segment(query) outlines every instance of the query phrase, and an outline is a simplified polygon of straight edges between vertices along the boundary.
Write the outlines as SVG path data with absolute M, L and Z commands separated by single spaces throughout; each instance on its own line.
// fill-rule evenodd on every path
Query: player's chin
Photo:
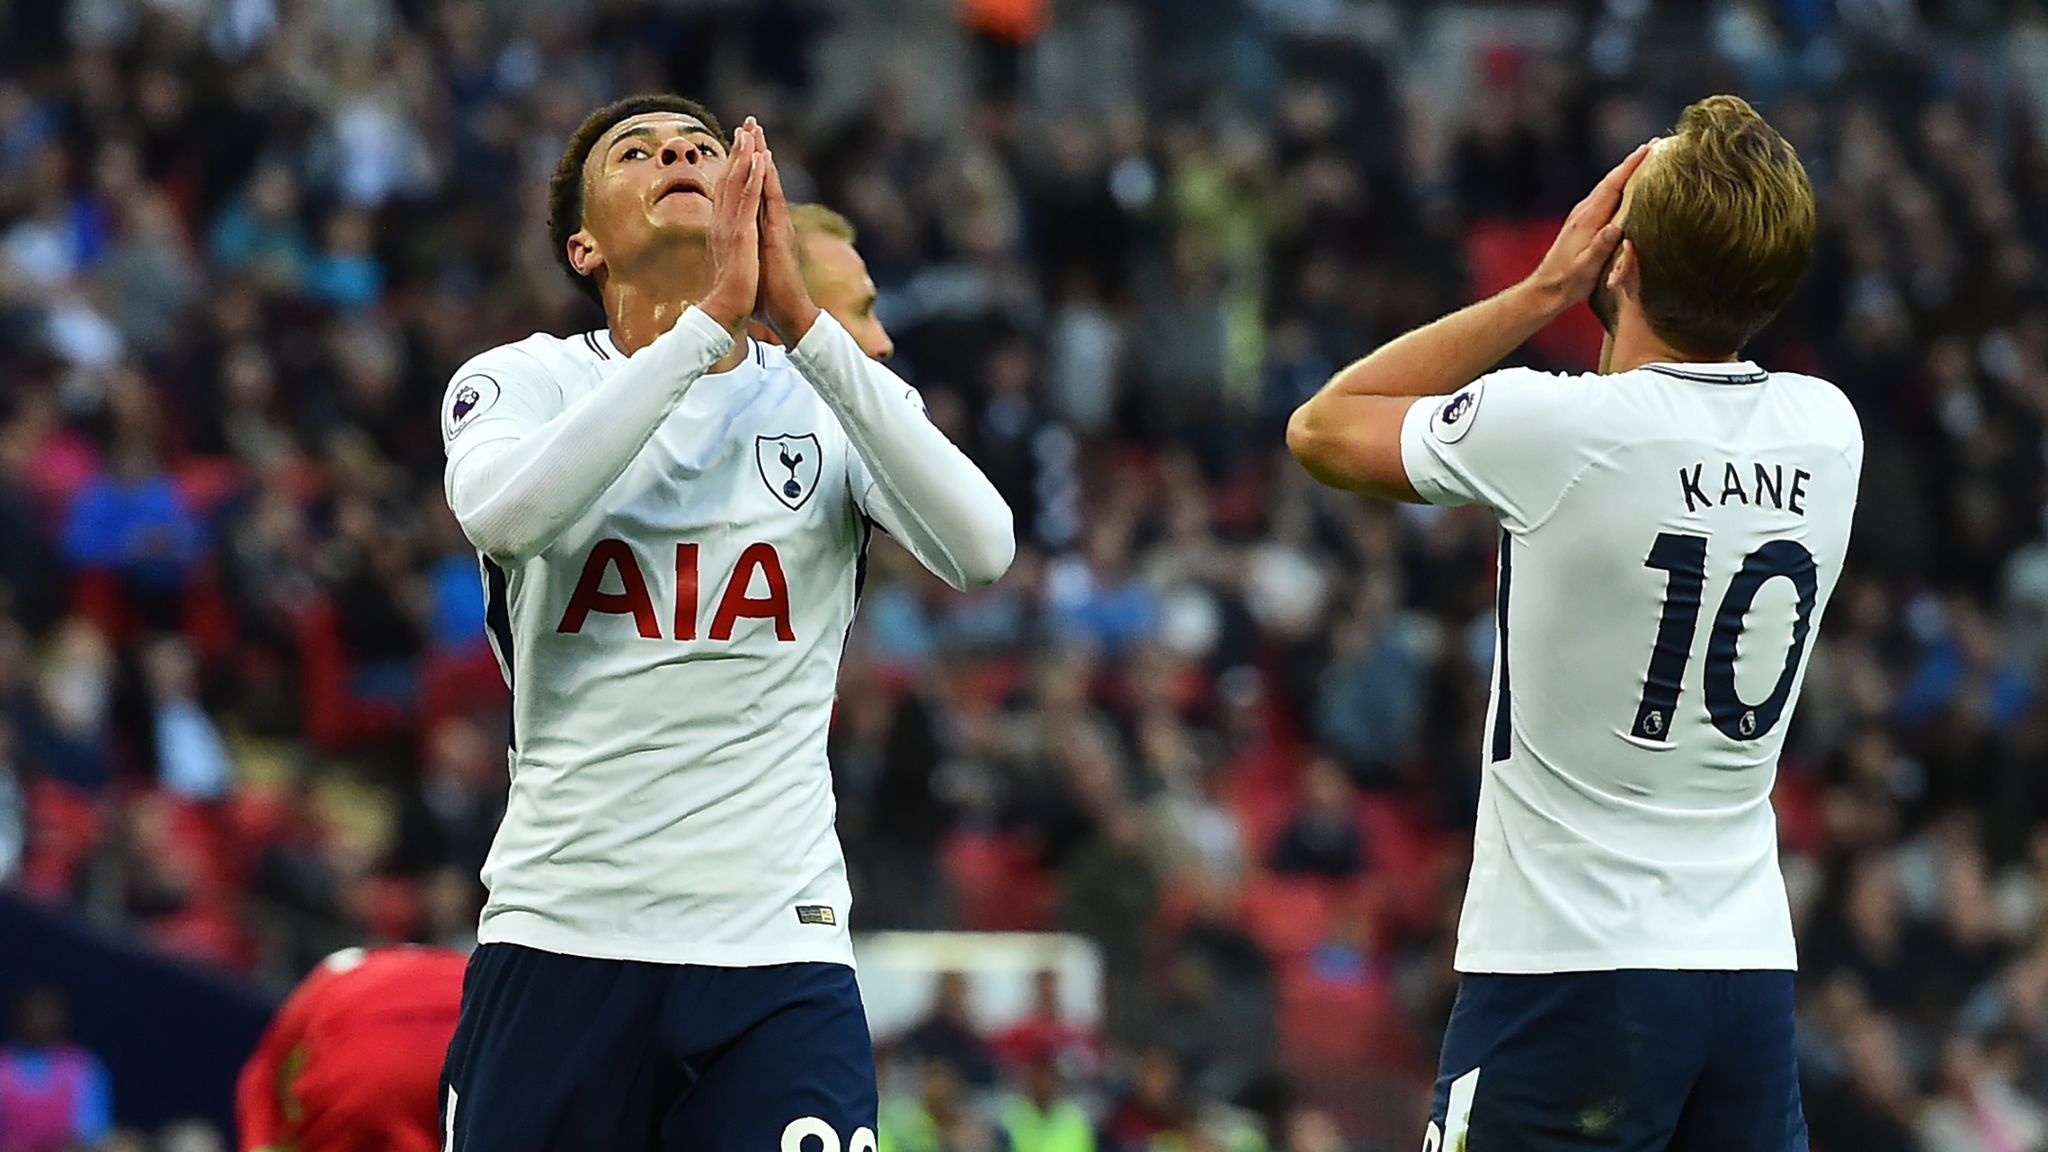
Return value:
M 708 232 L 713 214 L 713 204 L 709 198 L 692 193 L 676 193 L 662 198 L 651 207 L 650 216 L 656 227 L 664 231 L 676 231 L 688 234 L 700 234 Z

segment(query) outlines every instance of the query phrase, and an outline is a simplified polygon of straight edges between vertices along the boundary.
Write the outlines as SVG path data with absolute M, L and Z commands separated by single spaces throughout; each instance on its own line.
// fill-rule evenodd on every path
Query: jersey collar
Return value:
M 1643 369 L 1674 378 L 1701 383 L 1724 385 L 1746 385 L 1764 383 L 1770 375 L 1751 361 L 1731 362 L 1655 362 L 1643 365 Z
M 602 361 L 623 361 L 628 358 L 615 344 L 608 329 L 599 329 L 583 333 L 582 342 Z M 745 338 L 748 345 L 748 359 L 761 368 L 767 368 L 766 354 L 762 345 L 749 336 Z

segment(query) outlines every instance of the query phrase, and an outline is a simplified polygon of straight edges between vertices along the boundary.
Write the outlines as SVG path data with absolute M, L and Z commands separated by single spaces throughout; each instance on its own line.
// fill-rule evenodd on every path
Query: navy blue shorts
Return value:
M 443 1074 L 442 1119 L 446 1152 L 671 1152 L 719 1149 L 807 1152 L 875 1152 L 877 1089 L 871 1042 L 854 972 L 843 965 L 815 963 L 749 968 L 716 968 L 577 958 L 504 943 L 479 946 L 467 968 L 458 1023 Z
M 1795 1049 L 1792 972 L 1630 970 L 1534 975 L 1494 974 L 1464 976 L 1445 1037 L 1424 1152 L 1588 1152 L 1807 1152 Z

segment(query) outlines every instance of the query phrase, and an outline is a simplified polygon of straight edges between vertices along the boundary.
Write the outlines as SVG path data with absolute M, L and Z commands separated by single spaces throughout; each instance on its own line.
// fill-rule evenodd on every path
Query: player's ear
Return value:
M 1636 250 L 1632 240 L 1624 236 L 1607 271 L 1605 288 L 1619 297 L 1625 290 L 1632 290 L 1639 273 Z
M 605 260 L 595 240 L 587 230 L 578 230 L 569 237 L 566 243 L 567 254 L 570 265 L 582 276 L 594 276 L 597 270 L 604 265 Z

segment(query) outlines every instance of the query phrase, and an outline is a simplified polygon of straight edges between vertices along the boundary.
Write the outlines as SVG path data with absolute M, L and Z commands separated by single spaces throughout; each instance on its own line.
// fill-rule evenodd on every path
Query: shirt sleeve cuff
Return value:
M 820 310 L 809 331 L 790 351 L 791 358 L 795 361 L 800 369 L 819 367 L 829 354 L 830 347 L 841 339 L 852 339 L 841 324 L 828 312 Z
M 729 351 L 735 342 L 733 335 L 697 306 L 691 305 L 678 320 L 674 328 L 689 339 L 699 342 L 713 353 L 714 359 L 722 356 Z
M 1441 402 L 1441 397 L 1424 397 L 1416 400 L 1405 413 L 1400 434 L 1401 458 L 1409 483 L 1423 500 L 1431 504 L 1456 503 L 1438 481 L 1440 466 L 1430 441 L 1429 424 Z

